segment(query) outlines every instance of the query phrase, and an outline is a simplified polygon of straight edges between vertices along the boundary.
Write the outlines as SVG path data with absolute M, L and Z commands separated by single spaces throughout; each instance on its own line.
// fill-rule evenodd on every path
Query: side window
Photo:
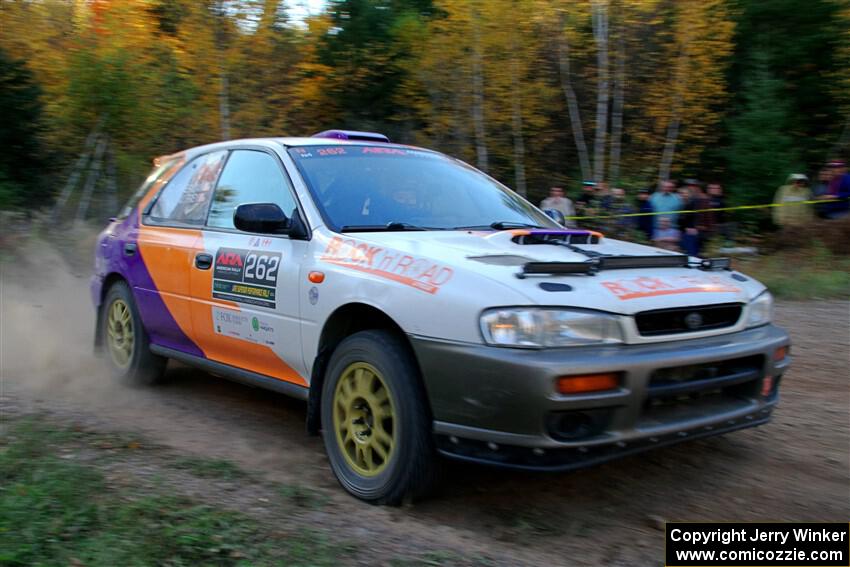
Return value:
M 154 169 L 154 170 L 146 179 L 117 215 L 117 219 L 124 219 L 128 217 L 142 199 L 156 182 L 162 179 L 167 179 L 167 177 L 172 171 L 179 164 L 179 160 L 173 160 L 164 162 Z
M 200 156 L 189 163 L 175 175 L 159 195 L 149 215 L 153 219 L 159 221 L 169 221 L 193 224 L 203 224 L 216 180 L 221 170 L 227 151 L 223 150 Z
M 234 229 L 233 216 L 237 205 L 249 203 L 273 203 L 278 205 L 287 216 L 291 216 L 296 205 L 287 180 L 277 160 L 266 152 L 250 150 L 234 150 L 227 162 L 216 189 L 207 224 L 212 227 Z

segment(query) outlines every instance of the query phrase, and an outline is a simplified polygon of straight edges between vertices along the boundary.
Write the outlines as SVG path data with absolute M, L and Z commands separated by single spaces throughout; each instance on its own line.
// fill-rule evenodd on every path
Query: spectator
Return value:
M 687 204 L 690 200 L 692 195 L 692 187 L 691 183 L 695 180 L 688 180 L 676 191 L 680 198 L 682 203 L 682 208 L 686 209 Z
M 585 180 L 582 187 L 582 193 L 577 200 L 575 204 L 578 216 L 587 217 L 592 217 L 600 214 L 600 205 L 596 190 L 596 183 Z M 597 219 L 585 219 L 580 222 L 581 226 L 588 228 L 594 228 L 598 224 Z
M 638 229 L 646 236 L 647 240 L 652 240 L 654 220 L 653 216 L 646 213 L 653 213 L 653 208 L 650 199 L 650 189 L 641 189 L 638 193 L 638 212 L 647 215 L 645 216 L 636 217 Z
M 625 190 L 619 187 L 611 188 L 606 214 L 614 215 L 607 224 L 606 229 L 612 232 L 614 236 L 621 237 L 626 237 L 634 226 L 634 217 L 622 216 L 631 214 L 635 211 L 626 198 Z
M 727 237 L 726 224 L 726 211 L 721 211 L 713 210 L 707 214 L 707 233 L 706 237 L 712 237 L 717 234 Z M 726 202 L 722 185 L 715 182 L 707 185 L 707 191 L 708 205 L 710 209 L 722 209 L 726 207 Z
M 821 199 L 823 195 L 829 195 L 829 188 L 833 175 L 831 168 L 825 165 L 818 173 L 818 179 L 812 189 L 812 195 L 814 199 Z M 828 203 L 815 205 L 815 211 L 818 217 L 825 218 L 828 211 Z
M 681 240 L 681 232 L 675 226 L 669 216 L 659 216 L 656 223 L 657 227 L 654 231 L 652 240 L 654 245 L 660 248 L 673 251 L 679 251 L 678 245 Z
M 836 160 L 828 164 L 832 172 L 832 177 L 829 184 L 828 193 L 819 197 L 822 199 L 841 199 L 841 201 L 833 203 L 825 203 L 824 217 L 828 219 L 835 219 L 844 217 L 850 214 L 850 176 L 847 172 L 846 163 L 840 160 Z
M 571 227 L 575 227 L 575 221 L 568 217 L 576 216 L 575 209 L 572 201 L 565 196 L 564 189 L 560 187 L 552 187 L 549 191 L 549 196 L 541 201 L 540 208 L 544 210 L 551 209 L 559 211 L 566 217 L 565 226 Z
M 773 219 L 775 224 L 784 228 L 798 226 L 805 226 L 813 220 L 812 213 L 810 206 L 792 204 L 811 199 L 811 193 L 807 185 L 808 177 L 802 174 L 793 174 L 788 177 L 785 185 L 781 186 L 775 194 L 774 203 L 779 206 L 773 208 Z M 780 206 L 790 204 L 790 206 Z
M 679 227 L 682 232 L 682 247 L 687 254 L 694 256 L 699 256 L 703 238 L 703 234 L 707 229 L 707 213 L 687 213 L 680 215 Z M 687 201 L 683 201 L 683 208 L 688 211 L 704 210 L 709 208 L 709 202 L 707 197 L 704 193 L 701 185 L 698 180 L 690 179 L 686 181 L 686 191 L 679 194 L 688 196 Z
M 596 197 L 600 203 L 601 208 L 606 209 L 610 207 L 610 203 L 612 199 L 612 196 L 608 186 L 607 182 L 601 181 L 596 186 L 596 192 L 595 190 Z
M 666 218 L 670 220 L 671 225 L 675 225 L 678 217 L 677 212 L 682 209 L 682 201 L 678 194 L 674 193 L 675 185 L 673 182 L 668 180 L 661 183 L 660 190 L 653 193 L 649 200 L 654 212 L 659 213 L 667 213 L 656 215 L 654 226 L 657 227 L 661 218 Z

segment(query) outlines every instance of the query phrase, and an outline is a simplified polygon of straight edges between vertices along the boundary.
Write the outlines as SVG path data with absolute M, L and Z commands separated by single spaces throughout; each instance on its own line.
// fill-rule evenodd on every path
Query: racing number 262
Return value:
M 270 254 L 256 253 L 252 252 L 246 256 L 244 278 L 245 281 L 251 281 L 258 284 L 275 285 L 277 278 L 277 274 L 280 261 L 280 256 L 276 254 Z

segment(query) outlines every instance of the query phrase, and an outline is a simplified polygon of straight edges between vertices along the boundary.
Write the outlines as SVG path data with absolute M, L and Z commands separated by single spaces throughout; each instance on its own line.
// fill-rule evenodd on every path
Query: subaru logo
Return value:
M 701 327 L 703 323 L 703 318 L 699 313 L 693 312 L 685 316 L 684 322 L 688 329 L 695 330 Z

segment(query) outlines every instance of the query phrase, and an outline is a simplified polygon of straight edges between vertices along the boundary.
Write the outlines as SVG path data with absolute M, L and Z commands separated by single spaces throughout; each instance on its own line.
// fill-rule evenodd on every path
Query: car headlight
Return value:
M 536 308 L 502 308 L 485 311 L 481 317 L 481 328 L 486 343 L 497 346 L 534 348 L 547 347 L 558 347 L 599 344 L 621 343 L 623 339 L 621 328 L 617 318 L 607 314 L 589 311 Z
M 766 291 L 750 302 L 749 306 L 748 315 L 747 327 L 753 327 L 767 324 L 772 321 L 773 311 L 773 296 L 767 291 Z

